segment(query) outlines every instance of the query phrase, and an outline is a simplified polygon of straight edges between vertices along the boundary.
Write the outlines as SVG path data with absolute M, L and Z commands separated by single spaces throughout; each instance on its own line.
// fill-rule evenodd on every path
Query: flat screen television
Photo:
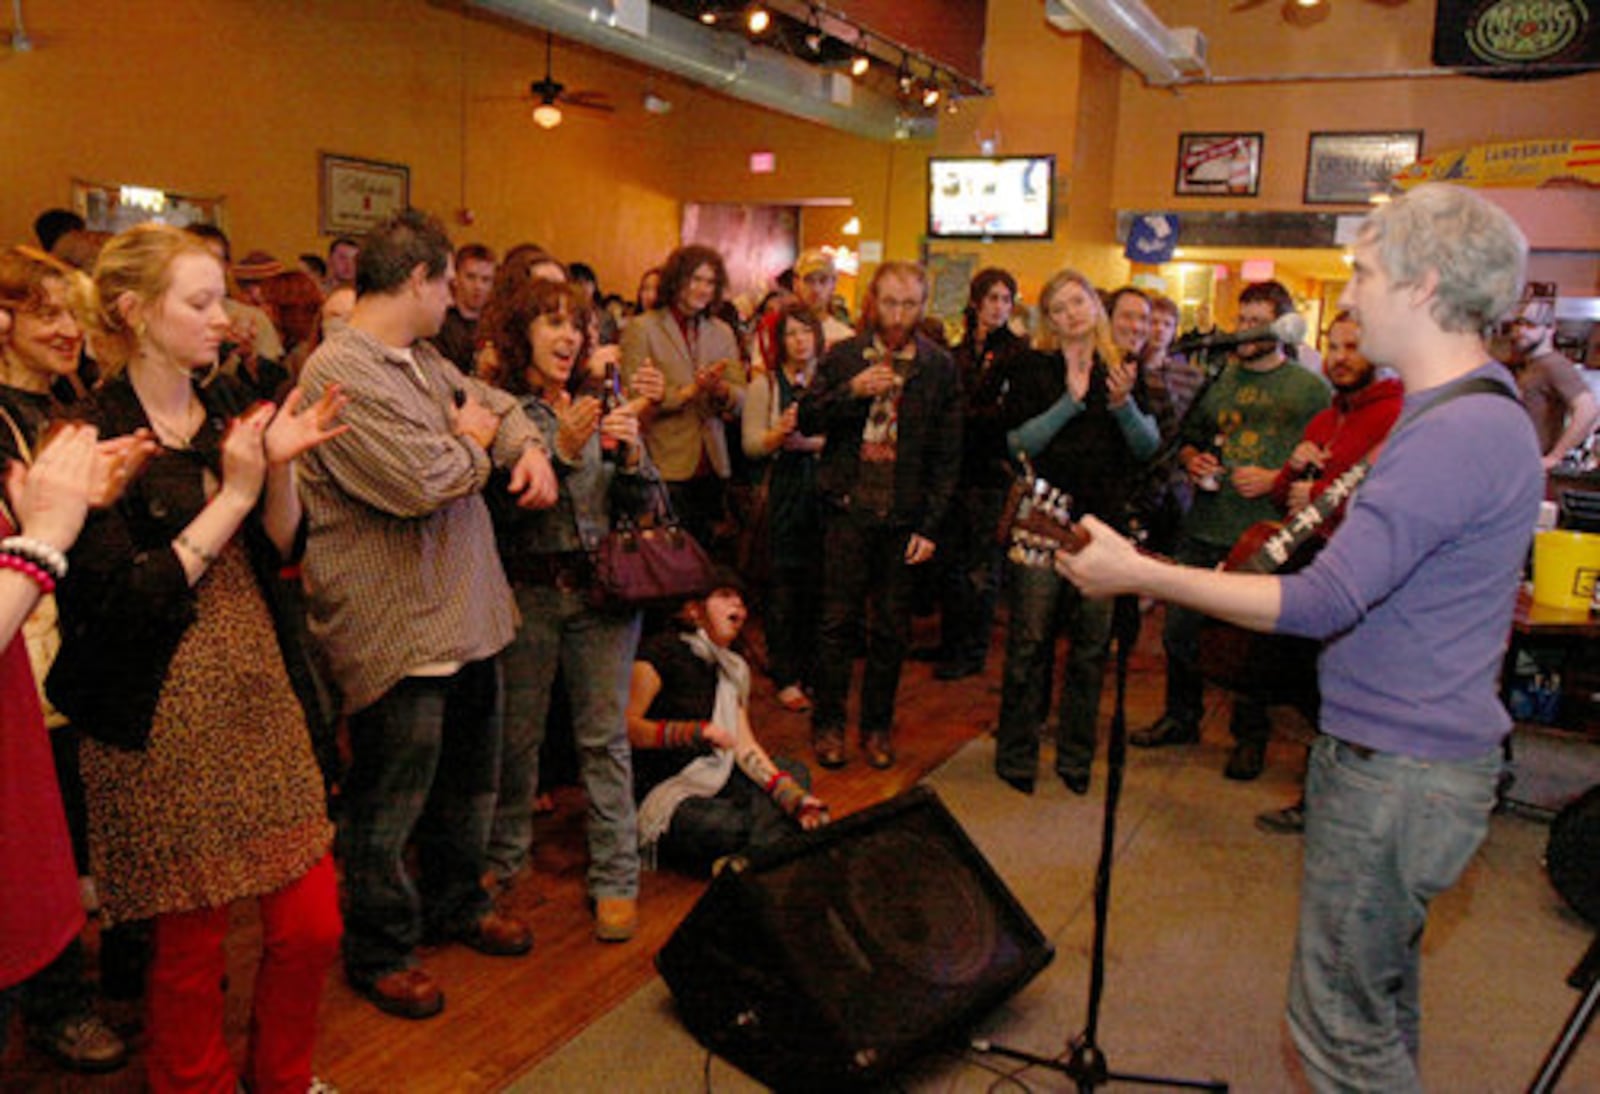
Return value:
M 928 235 L 935 238 L 976 239 L 1052 239 L 1053 232 L 1055 156 L 931 158 L 929 162 Z

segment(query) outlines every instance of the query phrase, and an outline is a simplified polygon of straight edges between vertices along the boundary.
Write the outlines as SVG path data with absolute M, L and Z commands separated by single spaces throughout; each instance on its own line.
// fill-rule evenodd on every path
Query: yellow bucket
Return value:
M 1594 596 L 1597 579 L 1600 575 L 1600 534 L 1560 530 L 1538 532 L 1535 537 L 1533 563 L 1533 600 L 1540 604 L 1572 610 L 1588 611 Z

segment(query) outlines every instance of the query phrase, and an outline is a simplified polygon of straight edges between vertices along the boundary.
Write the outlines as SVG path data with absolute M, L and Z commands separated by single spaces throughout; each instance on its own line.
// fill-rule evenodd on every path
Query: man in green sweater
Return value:
M 1223 561 L 1241 534 L 1256 522 L 1279 517 L 1272 495 L 1273 482 L 1312 417 L 1328 405 L 1329 391 L 1320 380 L 1288 359 L 1283 343 L 1270 339 L 1239 344 L 1230 361 L 1187 418 L 1178 458 L 1194 488 L 1194 503 L 1184 521 L 1175 557 L 1181 564 L 1211 568 Z M 1199 665 L 1199 634 L 1203 615 L 1169 604 L 1163 640 L 1167 661 L 1166 711 L 1153 725 L 1130 736 L 1131 742 L 1141 748 L 1198 741 L 1203 688 Z M 1250 780 L 1261 774 L 1270 724 L 1264 703 L 1247 695 L 1236 697 L 1231 727 L 1236 743 L 1224 773 L 1229 779 Z M 1238 321 L 1240 329 L 1262 328 L 1295 309 L 1291 296 L 1279 282 L 1271 281 L 1249 284 L 1240 295 Z

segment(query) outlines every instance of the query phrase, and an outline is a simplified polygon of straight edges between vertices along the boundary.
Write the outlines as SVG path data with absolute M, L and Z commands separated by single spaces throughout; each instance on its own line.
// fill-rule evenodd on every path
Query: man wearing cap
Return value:
M 1577 365 L 1554 347 L 1555 322 L 1553 296 L 1525 297 L 1509 326 L 1513 352 L 1511 362 L 1525 408 L 1533 422 L 1540 445 L 1544 470 L 1549 471 L 1572 449 L 1582 444 L 1594 429 L 1600 413 L 1594 393 L 1588 387 Z

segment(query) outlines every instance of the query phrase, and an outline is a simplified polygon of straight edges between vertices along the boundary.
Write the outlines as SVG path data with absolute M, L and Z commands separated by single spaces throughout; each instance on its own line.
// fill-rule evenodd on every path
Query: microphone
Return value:
M 1180 339 L 1171 348 L 1176 352 L 1188 352 L 1199 349 L 1211 349 L 1230 348 L 1241 344 L 1260 341 L 1274 341 L 1291 344 L 1300 342 L 1306 334 L 1307 326 L 1305 319 L 1297 312 L 1291 311 L 1275 319 L 1271 324 L 1230 333 L 1214 332 L 1207 334 L 1193 334 Z

